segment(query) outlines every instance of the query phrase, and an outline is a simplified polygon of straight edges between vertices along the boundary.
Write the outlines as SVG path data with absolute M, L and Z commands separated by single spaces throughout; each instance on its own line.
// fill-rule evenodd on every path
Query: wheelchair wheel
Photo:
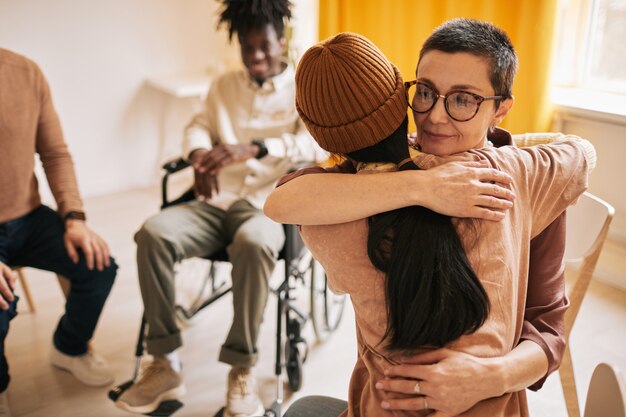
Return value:
M 292 392 L 296 392 L 300 390 L 302 386 L 302 373 L 303 357 L 296 343 L 288 342 L 285 344 L 286 352 L 286 365 L 285 365 L 289 386 Z
M 336 295 L 328 288 L 327 277 L 325 272 L 322 267 L 315 259 L 312 259 L 309 268 L 311 281 L 310 282 L 310 313 L 314 331 L 316 337 L 319 342 L 326 340 L 329 336 L 338 326 L 342 316 L 345 304 L 346 295 Z

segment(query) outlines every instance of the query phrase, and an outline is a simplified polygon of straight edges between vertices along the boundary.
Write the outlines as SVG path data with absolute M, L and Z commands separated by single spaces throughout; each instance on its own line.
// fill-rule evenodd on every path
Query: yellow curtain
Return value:
M 511 38 L 519 58 L 520 66 L 514 85 L 515 105 L 501 126 L 515 133 L 550 130 L 551 108 L 549 101 L 549 77 L 557 4 L 557 0 L 394 0 L 319 0 L 319 26 L 320 40 L 342 31 L 357 32 L 370 38 L 400 70 L 405 80 L 414 79 L 416 65 L 420 47 L 435 27 L 452 18 L 463 17 L 488 21 L 505 30 Z

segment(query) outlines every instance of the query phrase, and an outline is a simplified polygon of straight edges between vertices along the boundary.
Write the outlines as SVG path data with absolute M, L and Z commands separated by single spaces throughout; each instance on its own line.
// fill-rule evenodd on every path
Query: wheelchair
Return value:
M 288 385 L 293 393 L 301 389 L 303 381 L 302 368 L 308 354 L 308 344 L 302 336 L 303 326 L 310 320 L 316 339 L 322 343 L 339 325 L 345 306 L 345 295 L 335 295 L 328 287 L 326 274 L 321 266 L 312 256 L 304 244 L 295 225 L 283 225 L 285 234 L 285 243 L 278 257 L 284 264 L 284 278 L 278 287 L 271 289 L 277 300 L 275 367 L 274 371 L 276 378 L 276 399 L 270 408 L 266 410 L 265 417 L 280 417 L 283 398 L 283 368 L 286 374 Z M 228 262 L 228 255 L 224 249 L 205 258 L 210 264 L 209 269 L 194 300 L 188 308 L 177 304 L 176 309 L 177 318 L 183 325 L 188 324 L 193 317 L 231 291 L 231 284 L 218 276 L 216 265 L 222 262 Z M 161 182 L 162 209 L 189 201 L 195 198 L 192 190 L 188 190 L 179 197 L 170 201 L 168 194 L 168 186 L 171 176 L 190 165 L 180 157 L 163 165 L 164 174 Z M 136 350 L 136 362 L 133 378 L 109 391 L 109 398 L 114 401 L 137 379 L 144 348 L 146 320 L 142 318 Z M 292 293 L 296 288 L 298 282 L 308 285 L 309 312 L 304 312 L 294 304 L 295 298 Z M 183 406 L 181 402 L 175 400 L 162 402 L 158 409 L 147 415 L 160 416 L 169 416 Z M 217 417 L 223 415 L 223 409 L 218 412 Z

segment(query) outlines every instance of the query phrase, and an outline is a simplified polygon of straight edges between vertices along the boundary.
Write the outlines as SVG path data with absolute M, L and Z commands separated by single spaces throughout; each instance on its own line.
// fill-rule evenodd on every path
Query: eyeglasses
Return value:
M 495 100 L 509 98 L 501 95 L 485 97 L 465 91 L 452 91 L 445 95 L 441 95 L 434 89 L 426 84 L 418 83 L 417 80 L 405 82 L 405 89 L 409 106 L 414 111 L 418 113 L 426 113 L 432 110 L 439 98 L 443 98 L 445 110 L 450 117 L 457 121 L 467 121 L 473 118 L 479 110 L 481 103 L 486 100 Z

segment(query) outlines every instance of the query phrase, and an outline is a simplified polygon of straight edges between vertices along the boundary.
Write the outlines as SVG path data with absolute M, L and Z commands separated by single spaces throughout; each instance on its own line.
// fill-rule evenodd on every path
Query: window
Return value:
M 553 80 L 552 99 L 557 105 L 585 109 L 622 116 L 626 116 L 626 35 L 626 0 L 560 0 L 559 4 Z
M 554 80 L 557 86 L 587 88 L 615 93 L 626 94 L 626 25 L 626 0 L 561 0 L 559 10 L 560 25 L 558 31 Z

